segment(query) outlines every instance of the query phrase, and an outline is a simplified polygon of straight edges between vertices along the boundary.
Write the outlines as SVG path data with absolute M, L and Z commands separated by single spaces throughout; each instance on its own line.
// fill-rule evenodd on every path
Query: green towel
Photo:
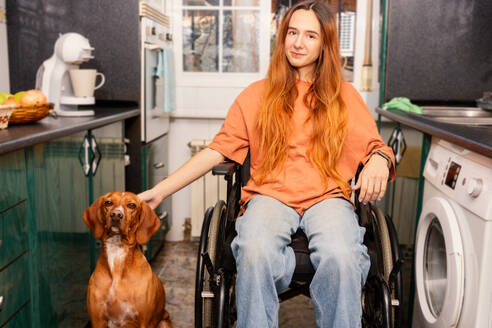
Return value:
M 388 102 L 383 105 L 382 107 L 383 109 L 392 110 L 400 110 L 417 114 L 423 114 L 423 112 L 422 108 L 416 105 L 412 104 L 408 98 L 404 97 L 395 97 Z

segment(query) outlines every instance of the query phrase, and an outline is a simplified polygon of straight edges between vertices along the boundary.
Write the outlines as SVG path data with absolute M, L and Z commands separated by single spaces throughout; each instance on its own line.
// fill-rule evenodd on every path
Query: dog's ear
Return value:
M 141 209 L 140 224 L 136 232 L 136 239 L 138 244 L 143 245 L 147 243 L 150 239 L 153 234 L 157 232 L 160 227 L 161 223 L 158 217 L 146 202 L 142 201 L 141 204 L 142 208 Z
M 100 209 L 102 205 L 104 196 L 102 196 L 95 201 L 92 205 L 85 210 L 83 215 L 83 219 L 86 224 L 92 231 L 95 239 L 100 239 L 104 231 L 103 223 L 101 222 L 100 215 Z

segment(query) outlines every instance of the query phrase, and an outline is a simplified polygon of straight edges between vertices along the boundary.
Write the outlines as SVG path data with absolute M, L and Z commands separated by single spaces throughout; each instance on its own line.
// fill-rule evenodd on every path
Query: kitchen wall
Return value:
M 0 0 L 0 92 L 10 92 L 10 82 L 8 78 L 9 74 L 8 57 L 7 38 L 6 23 L 5 0 Z
M 492 90 L 492 0 L 437 0 L 433 1 L 421 0 L 408 1 L 404 0 L 391 0 L 389 4 L 391 13 L 389 17 L 388 32 L 387 77 L 386 100 L 398 96 L 405 96 L 415 101 L 449 103 L 463 102 L 475 107 L 475 99 L 480 98 L 483 92 Z
M 7 13 L 8 45 L 10 64 L 10 82 L 12 92 L 34 88 L 35 84 L 36 73 L 40 65 L 53 54 L 55 42 L 60 33 L 76 32 L 86 37 L 94 49 L 93 54 L 95 58 L 80 66 L 84 68 L 95 68 L 105 74 L 106 82 L 95 94 L 96 99 L 123 100 L 129 100 L 138 101 L 140 92 L 140 80 L 138 22 L 138 1 L 132 0 L 122 0 L 118 1 L 104 0 L 67 1 L 62 0 L 6 0 Z

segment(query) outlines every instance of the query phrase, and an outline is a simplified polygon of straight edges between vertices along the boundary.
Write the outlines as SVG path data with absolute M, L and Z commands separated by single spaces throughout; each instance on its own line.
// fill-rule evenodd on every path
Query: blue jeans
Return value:
M 295 256 L 292 248 L 287 245 L 291 242 L 291 236 L 300 227 L 305 233 L 309 241 L 310 258 L 316 272 L 310 286 L 310 294 L 312 299 L 317 327 L 354 328 L 361 326 L 361 289 L 365 282 L 370 265 L 370 261 L 366 247 L 362 244 L 365 229 L 359 226 L 357 217 L 351 204 L 343 198 L 333 198 L 319 202 L 308 209 L 301 218 L 295 210 L 273 198 L 261 195 L 253 197 L 248 203 L 246 211 L 236 222 L 236 230 L 238 234 L 231 245 L 237 265 L 236 296 L 238 318 L 237 327 L 253 328 L 278 327 L 278 313 L 279 305 L 278 294 L 287 288 L 291 281 L 295 266 Z

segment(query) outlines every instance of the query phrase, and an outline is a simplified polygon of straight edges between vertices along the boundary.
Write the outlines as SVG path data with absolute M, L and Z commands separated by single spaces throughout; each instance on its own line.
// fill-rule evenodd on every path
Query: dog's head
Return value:
M 108 238 L 115 235 L 120 235 L 122 239 L 131 244 L 137 243 L 142 245 L 147 243 L 151 237 L 160 228 L 160 220 L 147 203 L 141 200 L 134 194 L 130 192 L 124 192 L 116 191 L 105 194 L 98 199 L 88 208 L 84 212 L 83 217 L 85 224 L 92 230 L 95 239 L 101 239 L 104 241 Z

